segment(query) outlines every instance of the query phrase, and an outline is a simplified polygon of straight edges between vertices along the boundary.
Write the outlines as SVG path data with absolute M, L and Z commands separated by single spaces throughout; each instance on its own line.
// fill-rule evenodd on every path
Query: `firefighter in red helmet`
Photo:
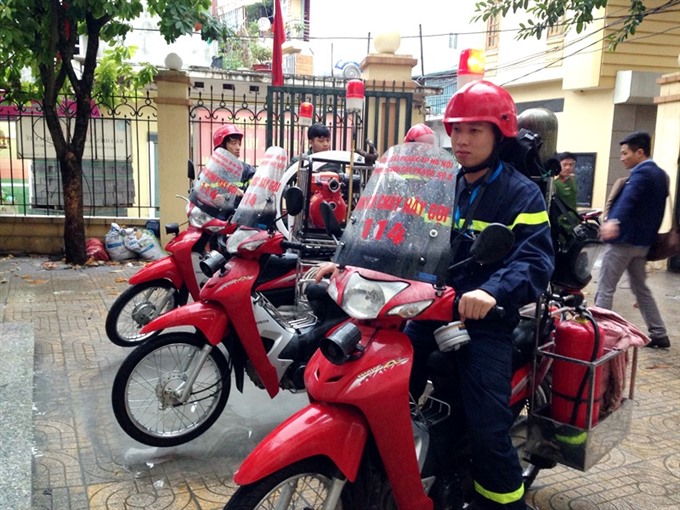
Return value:
M 434 389 L 437 396 L 449 402 L 453 408 L 463 409 L 464 419 L 446 421 L 441 448 L 444 458 L 450 461 L 433 488 L 432 495 L 442 508 L 460 508 L 461 495 L 456 473 L 460 472 L 455 453 L 455 438 L 465 433 L 470 439 L 475 498 L 470 509 L 499 509 L 526 510 L 522 470 L 510 437 L 510 430 L 515 417 L 509 405 L 512 371 L 512 332 L 518 321 L 520 308 L 537 300 L 546 289 L 554 266 L 554 256 L 546 204 L 538 185 L 500 158 L 502 143 L 518 134 L 515 102 L 506 90 L 486 80 L 468 83 L 455 93 L 446 107 L 443 123 L 451 139 L 452 150 L 460 165 L 454 205 L 453 231 L 451 237 L 452 264 L 468 257 L 472 240 L 490 223 L 502 223 L 512 230 L 516 239 L 512 250 L 501 262 L 489 265 L 474 265 L 446 276 L 461 297 L 457 309 L 472 341 L 455 352 L 454 373 L 447 374 L 450 383 Z M 423 392 L 427 378 L 428 359 L 437 348 L 432 331 L 442 325 L 420 322 L 408 323 L 405 330 L 413 342 L 414 360 L 411 391 L 416 398 Z M 497 305 L 505 310 L 503 318 L 491 318 L 490 310 Z
M 226 150 L 240 160 L 240 153 L 244 134 L 239 128 L 232 124 L 225 124 L 216 129 L 213 133 L 213 146 L 214 150 L 221 148 Z M 241 187 L 244 191 L 255 172 L 255 168 L 241 160 L 243 171 L 241 178 Z

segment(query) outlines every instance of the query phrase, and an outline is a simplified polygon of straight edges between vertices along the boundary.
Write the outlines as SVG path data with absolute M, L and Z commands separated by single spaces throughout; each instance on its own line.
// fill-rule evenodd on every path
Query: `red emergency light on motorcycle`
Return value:
M 306 102 L 302 102 L 299 107 L 299 125 L 308 127 L 312 125 L 314 113 L 314 107 L 312 103 Z
M 363 110 L 364 100 L 364 84 L 362 80 L 355 79 L 347 81 L 346 92 L 346 108 L 348 112 L 359 112 Z
M 483 79 L 485 68 L 485 55 L 483 50 L 475 49 L 466 49 L 461 51 L 457 74 L 457 85 L 458 89 L 470 82 Z

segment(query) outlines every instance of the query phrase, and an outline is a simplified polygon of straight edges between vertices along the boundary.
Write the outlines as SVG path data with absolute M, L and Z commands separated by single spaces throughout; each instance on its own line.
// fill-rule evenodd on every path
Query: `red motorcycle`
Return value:
M 120 425 L 132 438 L 151 446 L 174 446 L 188 441 L 205 432 L 220 415 L 228 400 L 233 370 L 237 389 L 243 391 L 245 374 L 258 386 L 274 397 L 281 388 L 296 392 L 304 389 L 303 372 L 307 362 L 318 346 L 318 341 L 329 328 L 347 317 L 318 285 L 307 285 L 312 281 L 314 264 L 302 265 L 300 255 L 286 251 L 296 249 L 305 259 L 331 256 L 327 248 L 290 241 L 272 227 L 277 219 L 276 194 L 279 190 L 285 163 L 284 150 L 273 146 L 267 152 L 239 205 L 232 220 L 241 226 L 228 239 L 226 246 L 230 259 L 216 253 L 202 262 L 207 273 L 215 273 L 201 289 L 198 301 L 168 312 L 142 328 L 142 334 L 183 326 L 195 327 L 196 332 L 169 332 L 147 341 L 132 351 L 119 368 L 113 384 L 112 403 L 115 416 Z M 295 215 L 303 209 L 303 201 L 299 188 L 291 188 L 284 196 L 289 213 Z
M 234 211 L 239 198 L 243 193 L 237 185 L 241 177 L 238 160 L 224 149 L 218 148 L 211 156 L 205 169 L 194 183 L 186 207 L 189 226 L 181 233 L 177 223 L 165 225 L 166 233 L 176 235 L 164 246 L 169 255 L 145 266 L 129 279 L 130 286 L 113 303 L 106 317 L 105 328 L 107 336 L 114 344 L 125 347 L 134 347 L 156 335 L 160 331 L 141 332 L 142 328 L 160 315 L 187 303 L 189 295 L 194 301 L 198 300 L 200 289 L 208 279 L 199 267 L 210 250 L 210 246 L 218 235 L 228 235 L 236 229 L 236 225 L 227 221 Z M 193 165 L 189 164 L 189 178 L 193 181 Z
M 514 235 L 503 225 L 490 225 L 475 239 L 468 260 L 450 267 L 451 196 L 455 196 L 454 162 L 448 154 L 429 145 L 413 143 L 391 148 L 380 160 L 341 239 L 336 258 L 340 268 L 332 278 L 327 292 L 352 318 L 329 332 L 305 370 L 305 382 L 311 403 L 278 426 L 250 453 L 233 478 L 241 486 L 226 505 L 225 510 L 276 508 L 419 510 L 445 507 L 443 502 L 431 499 L 430 493 L 439 476 L 434 440 L 438 423 L 459 419 L 448 404 L 431 396 L 416 403 L 408 394 L 413 351 L 409 338 L 401 331 L 406 320 L 433 320 L 448 323 L 434 334 L 441 350 L 455 350 L 468 339 L 459 324 L 451 324 L 456 292 L 441 281 L 441 275 L 473 261 L 483 265 L 501 260 L 512 245 Z M 553 340 L 558 329 L 551 317 L 561 317 L 565 311 L 542 305 L 522 319 L 515 333 L 515 353 L 511 403 L 517 418 L 514 439 L 527 442 L 527 422 L 520 413 L 537 409 L 550 401 L 546 375 L 552 362 Z M 527 456 L 527 486 L 539 468 L 554 466 L 552 457 Z M 535 356 L 537 344 L 546 351 L 544 356 Z M 458 454 L 465 458 L 465 447 Z

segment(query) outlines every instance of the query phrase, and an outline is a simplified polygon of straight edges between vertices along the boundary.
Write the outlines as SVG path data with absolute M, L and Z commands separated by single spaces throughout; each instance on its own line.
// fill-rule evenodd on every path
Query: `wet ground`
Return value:
M 0 258 L 0 327 L 0 334 L 9 335 L 13 327 L 25 327 L 34 340 L 32 373 L 33 389 L 27 436 L 32 440 L 30 496 L 21 500 L 21 458 L 6 458 L 1 463 L 20 480 L 10 486 L 5 478 L 4 492 L 11 491 L 17 498 L 0 497 L 0 508 L 19 510 L 26 508 L 58 510 L 148 509 L 199 510 L 222 509 L 234 489 L 232 477 L 241 460 L 271 428 L 307 401 L 304 395 L 281 394 L 272 400 L 248 381 L 245 396 L 233 389 L 226 411 L 207 433 L 186 445 L 170 448 L 150 448 L 129 438 L 115 422 L 110 402 L 111 385 L 118 367 L 130 350 L 109 343 L 104 331 L 104 320 L 111 303 L 127 286 L 126 279 L 139 269 L 138 265 L 101 266 L 76 269 L 41 258 L 10 258 Z M 587 473 L 561 467 L 541 472 L 527 498 L 543 510 L 603 510 L 674 509 L 680 507 L 680 275 L 656 269 L 650 273 L 650 282 L 666 320 L 672 343 L 671 350 L 641 349 L 631 434 Z M 2 440 L 22 435 L 12 431 L 24 403 L 19 392 L 14 392 L 15 403 L 2 391 L 3 400 Z M 641 319 L 624 281 L 615 297 L 615 310 L 642 327 Z M 17 418 L 7 417 L 7 406 L 17 409 Z

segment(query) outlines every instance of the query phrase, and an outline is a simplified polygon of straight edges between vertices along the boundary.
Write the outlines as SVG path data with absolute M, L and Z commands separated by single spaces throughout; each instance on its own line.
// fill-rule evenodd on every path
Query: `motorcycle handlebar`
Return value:
M 322 246 L 311 246 L 301 243 L 292 241 L 282 240 L 280 245 L 284 249 L 290 249 L 302 252 L 302 257 L 317 257 L 330 258 L 334 253 L 336 249 Z
M 302 243 L 292 241 L 282 240 L 281 243 L 281 247 L 284 249 L 290 249 L 302 251 L 307 247 Z
M 507 315 L 506 310 L 500 306 L 496 305 L 491 308 L 484 318 L 481 320 L 501 321 L 506 319 Z M 458 312 L 458 308 L 459 304 L 461 298 L 457 296 L 454 302 L 453 316 L 454 321 L 460 320 L 460 316 Z

